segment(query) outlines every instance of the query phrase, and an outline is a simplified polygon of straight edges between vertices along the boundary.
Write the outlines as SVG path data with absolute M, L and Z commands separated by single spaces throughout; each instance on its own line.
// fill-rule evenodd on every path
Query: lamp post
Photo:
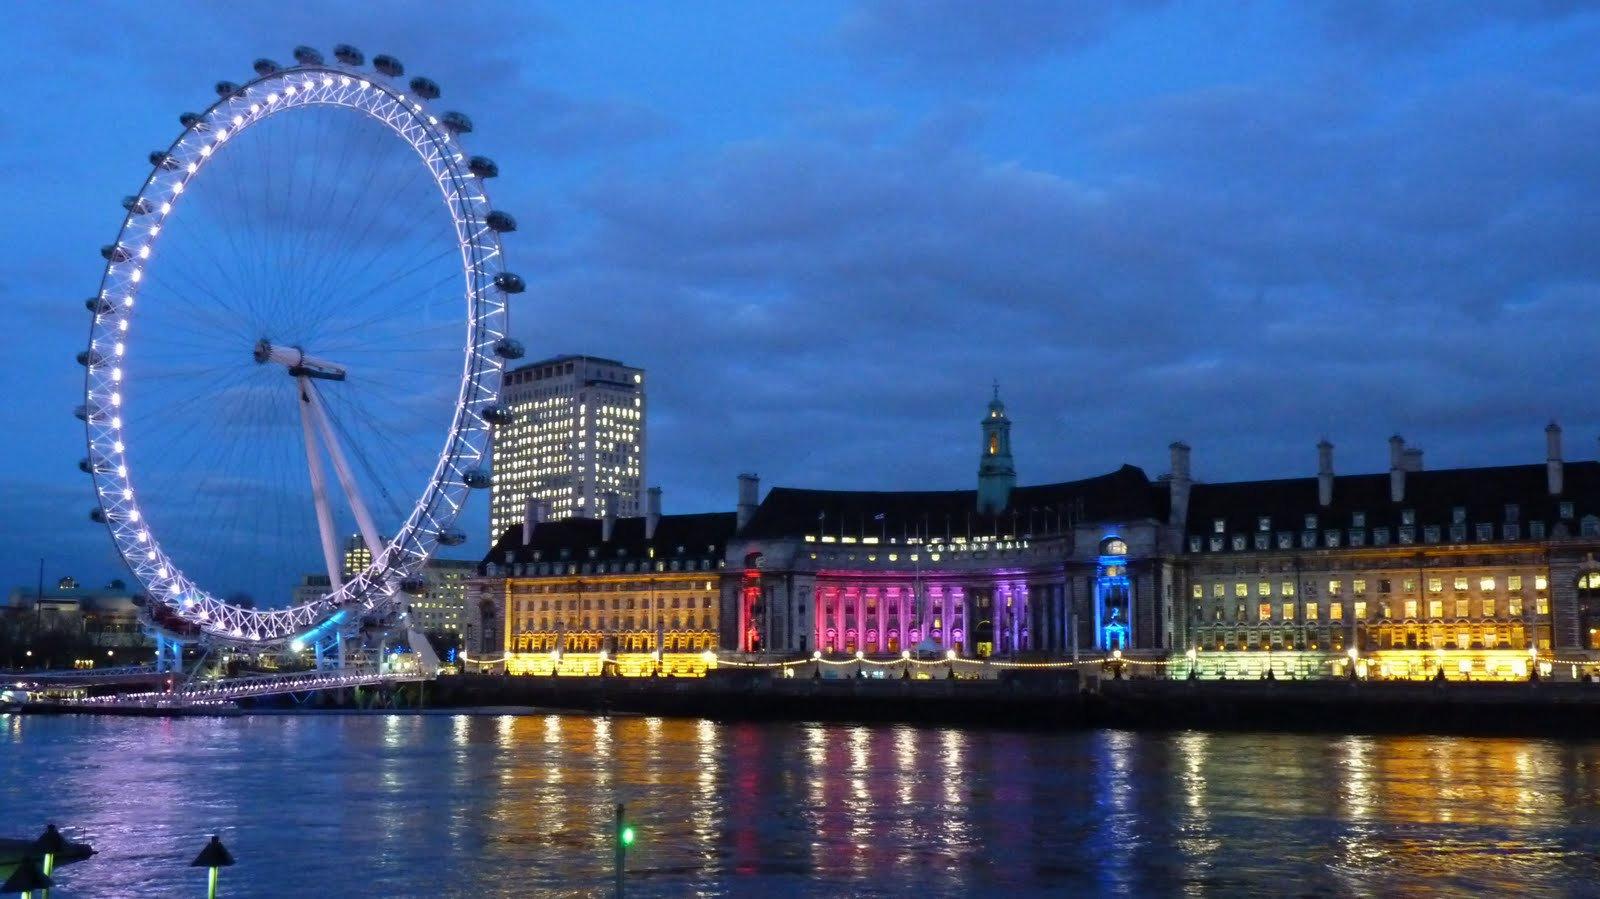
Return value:
M 0 887 L 0 893 L 8 894 L 16 893 L 23 899 L 32 899 L 34 892 L 48 890 L 53 880 L 41 872 L 36 861 L 31 857 L 26 857 L 19 862 L 13 872 Z
M 235 862 L 231 854 L 221 843 L 218 836 L 213 835 L 210 841 L 202 850 L 191 864 L 191 867 L 205 867 L 209 869 L 208 890 L 207 899 L 216 899 L 218 891 L 218 872 L 221 867 L 232 866 Z
M 1349 660 L 1348 677 L 1352 682 L 1358 679 L 1357 666 L 1359 658 L 1359 650 L 1353 646 L 1347 650 L 1347 655 Z
M 56 855 L 61 852 L 65 844 L 65 840 L 60 834 L 55 824 L 49 823 L 44 832 L 35 842 L 35 848 L 43 854 L 42 873 L 47 877 L 52 876 Z
M 863 662 L 864 656 L 864 652 L 861 650 L 857 650 L 855 654 L 857 665 L 856 678 L 860 679 L 864 678 Z
M 623 898 L 625 890 L 625 868 L 627 851 L 631 848 L 635 838 L 635 831 L 631 824 L 626 823 L 624 804 L 618 803 L 615 807 L 614 852 L 614 895 L 619 899 Z
M 1198 652 L 1196 648 L 1192 647 L 1186 651 L 1186 656 L 1189 664 L 1188 679 L 1193 680 L 1198 679 L 1197 660 Z

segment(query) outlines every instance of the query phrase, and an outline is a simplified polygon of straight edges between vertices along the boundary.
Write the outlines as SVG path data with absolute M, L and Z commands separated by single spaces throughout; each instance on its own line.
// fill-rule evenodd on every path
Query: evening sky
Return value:
M 1582 2 L 1008 2 L 818 0 L 802 3 L 31 3 L 10 9 L 0 126 L 9 214 L 0 224 L 4 413 L 0 568 L 13 585 L 31 584 L 41 556 L 48 575 L 101 581 L 121 574 L 109 537 L 89 520 L 91 481 L 78 470 L 85 310 L 123 213 L 117 202 L 149 173 L 145 155 L 177 135 L 177 113 L 209 104 L 215 80 L 247 81 L 256 56 L 287 60 L 296 43 L 393 53 L 444 87 L 443 105 L 474 117 L 470 148 L 500 162 L 494 200 L 522 223 L 507 245 L 510 267 L 529 279 L 512 319 L 531 356 L 588 352 L 648 370 L 648 483 L 662 485 L 668 513 L 732 508 L 738 471 L 758 471 L 765 486 L 924 490 L 974 485 L 979 421 L 997 379 L 1011 416 L 1019 481 L 1039 483 L 1091 476 L 1130 462 L 1158 476 L 1174 438 L 1193 445 L 1195 477 L 1212 481 L 1311 475 L 1319 438 L 1333 440 L 1340 473 L 1385 471 L 1391 432 L 1425 449 L 1429 468 L 1542 462 L 1546 421 L 1566 425 L 1568 458 L 1595 459 L 1600 428 L 1590 330 L 1600 291 L 1600 8 Z M 462 522 L 482 551 L 488 503 L 478 500 Z

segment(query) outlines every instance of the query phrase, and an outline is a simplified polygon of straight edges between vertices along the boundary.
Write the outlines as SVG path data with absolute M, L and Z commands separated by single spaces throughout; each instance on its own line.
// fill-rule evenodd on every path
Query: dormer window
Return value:
M 1221 518 L 1217 518 L 1213 520 L 1213 534 L 1223 534 L 1225 531 L 1225 519 Z
M 1537 540 L 1544 540 L 1546 536 L 1546 527 L 1544 521 L 1536 521 L 1530 522 L 1529 531 L 1530 539 Z
M 1569 501 L 1560 502 L 1559 509 L 1559 517 L 1564 520 L 1571 520 L 1574 516 L 1574 510 L 1573 503 Z
M 1452 507 L 1452 524 L 1464 524 L 1466 521 L 1466 508 L 1461 506 Z
M 1305 521 L 1304 528 L 1307 530 L 1315 530 L 1317 527 L 1317 516 L 1314 514 L 1307 514 L 1305 517 Z
M 1258 519 L 1258 531 L 1266 532 L 1271 530 L 1271 520 L 1269 516 L 1260 516 Z
M 1492 523 L 1478 523 L 1476 527 L 1477 537 L 1478 541 L 1487 541 L 1493 539 L 1493 527 Z
M 1363 511 L 1352 512 L 1352 527 L 1357 528 L 1366 528 L 1366 517 Z
M 1505 507 L 1505 521 L 1508 523 L 1515 523 L 1519 521 L 1520 508 L 1518 504 L 1507 504 Z
M 1415 526 L 1415 513 L 1414 509 L 1403 509 L 1401 512 L 1401 524 L 1407 526 Z

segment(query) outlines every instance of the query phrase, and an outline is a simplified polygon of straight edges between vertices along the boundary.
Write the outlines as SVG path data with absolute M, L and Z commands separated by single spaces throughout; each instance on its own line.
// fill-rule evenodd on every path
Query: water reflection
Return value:
M 545 716 L 487 718 L 351 716 L 216 719 L 0 718 L 0 807 L 26 832 L 52 819 L 96 843 L 100 856 L 62 871 L 74 895 L 189 895 L 194 883 L 187 864 L 209 833 L 220 833 L 239 858 L 228 889 L 235 896 L 350 894 L 463 896 L 596 895 L 609 886 L 612 808 L 623 801 L 640 835 L 628 864 L 635 895 L 961 895 L 1002 892 L 1098 895 L 1582 893 L 1600 874 L 1592 848 L 1600 834 L 1600 744 L 1515 740 L 1122 733 L 1037 734 L 862 726 L 718 724 L 692 720 Z

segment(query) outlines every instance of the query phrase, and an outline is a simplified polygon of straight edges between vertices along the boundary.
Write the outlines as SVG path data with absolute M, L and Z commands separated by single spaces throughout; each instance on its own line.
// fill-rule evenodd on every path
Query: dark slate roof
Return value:
M 1520 521 L 1559 521 L 1559 502 L 1574 502 L 1574 521 L 1588 514 L 1600 514 L 1600 462 L 1565 462 L 1562 495 L 1549 495 L 1545 464 L 1406 472 L 1404 499 L 1399 503 L 1391 502 L 1389 473 L 1335 476 L 1331 506 L 1319 507 L 1317 477 L 1213 484 L 1197 483 L 1192 486 L 1186 531 L 1191 534 L 1213 535 L 1213 520 L 1223 517 L 1227 534 L 1258 532 L 1258 517 L 1270 515 L 1272 531 L 1302 530 L 1305 514 L 1318 514 L 1318 528 L 1350 528 L 1352 512 L 1365 512 L 1367 527 L 1393 527 L 1401 524 L 1401 509 L 1414 509 L 1418 528 L 1430 525 L 1451 526 L 1455 507 L 1465 507 L 1468 527 L 1480 522 L 1501 523 L 1506 520 L 1506 505 L 1516 504 Z
M 976 490 L 878 492 L 817 490 L 781 487 L 771 489 L 742 536 L 770 538 L 842 533 L 848 536 L 932 536 L 1009 533 L 1053 533 L 1075 521 L 1125 521 L 1165 517 L 1166 487 L 1153 485 L 1141 469 L 1126 464 L 1115 472 L 1078 481 L 1013 488 L 1008 509 L 995 517 L 976 513 Z
M 513 562 L 531 562 L 538 551 L 541 561 L 554 561 L 566 558 L 576 561 L 589 559 L 589 548 L 598 548 L 597 559 L 648 559 L 653 548 L 656 558 L 691 557 L 721 557 L 735 529 L 736 517 L 734 512 L 662 515 L 652 540 L 645 540 L 645 520 L 642 516 L 616 519 L 611 541 L 602 541 L 603 523 L 600 519 L 573 518 L 544 522 L 535 526 L 531 542 L 523 545 L 521 524 L 506 529 L 484 559 L 485 563 L 505 564 L 507 551 L 515 553 Z

